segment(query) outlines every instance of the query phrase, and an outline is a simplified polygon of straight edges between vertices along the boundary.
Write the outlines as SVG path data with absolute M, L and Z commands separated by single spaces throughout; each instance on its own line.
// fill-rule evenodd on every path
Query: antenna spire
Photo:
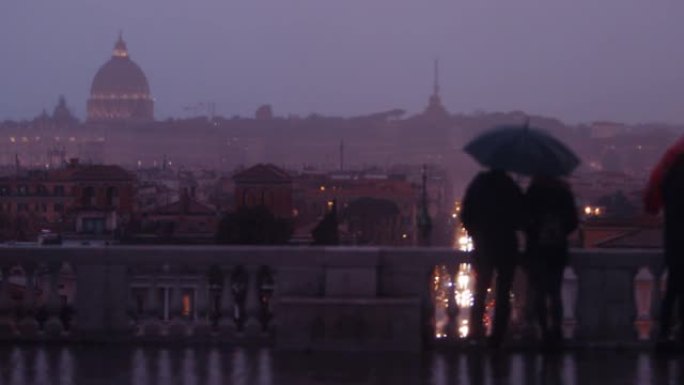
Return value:
M 434 78 L 433 91 L 434 95 L 439 95 L 440 90 L 439 79 L 439 58 L 434 59 L 434 72 L 433 74 Z

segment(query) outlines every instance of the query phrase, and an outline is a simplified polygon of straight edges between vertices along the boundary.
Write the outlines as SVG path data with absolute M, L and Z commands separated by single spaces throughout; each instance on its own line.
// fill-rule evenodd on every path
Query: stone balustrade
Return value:
M 429 248 L 367 248 L 175 246 L 3 246 L 0 250 L 0 338 L 14 340 L 116 341 L 173 341 L 273 345 L 286 349 L 368 349 L 417 350 L 437 340 L 456 341 L 463 336 L 456 318 L 464 316 L 458 306 L 466 300 L 456 297 L 453 287 L 465 282 L 457 282 L 460 265 L 469 262 L 469 254 L 449 249 Z M 577 343 L 637 344 L 651 341 L 662 291 L 663 274 L 660 251 L 655 250 L 579 250 L 572 253 L 571 266 L 566 269 L 563 286 L 564 335 Z M 515 293 L 512 323 L 524 324 L 524 294 Z M 443 279 L 450 279 L 446 296 L 437 302 L 434 288 L 436 266 Z M 520 328 L 512 327 L 515 338 L 527 338 Z

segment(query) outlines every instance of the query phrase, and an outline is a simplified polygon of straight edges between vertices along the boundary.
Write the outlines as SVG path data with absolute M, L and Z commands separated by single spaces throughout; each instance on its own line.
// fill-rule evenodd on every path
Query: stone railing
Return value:
M 459 316 L 453 291 L 437 304 L 435 298 L 435 270 L 454 279 L 446 288 L 455 287 L 459 265 L 469 262 L 469 254 L 448 249 L 426 248 L 365 248 L 173 246 L 8 246 L 0 248 L 0 338 L 14 340 L 55 339 L 69 341 L 95 340 L 216 342 L 242 344 L 273 344 L 277 347 L 300 349 L 373 349 L 418 350 L 435 339 L 459 340 L 459 329 L 456 320 Z M 627 344 L 650 340 L 661 293 L 661 255 L 657 250 L 574 251 L 571 266 L 566 271 L 563 285 L 564 329 L 567 338 L 582 343 L 606 342 Z M 441 306 L 444 327 L 442 334 L 436 332 L 437 309 Z M 514 305 L 514 323 L 522 323 L 521 310 Z

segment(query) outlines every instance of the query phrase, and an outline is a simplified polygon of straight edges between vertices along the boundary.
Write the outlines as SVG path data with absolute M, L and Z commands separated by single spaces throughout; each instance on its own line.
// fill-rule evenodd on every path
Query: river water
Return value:
M 459 384 L 489 385 L 502 384 L 684 384 L 684 356 L 657 357 L 647 352 L 624 352 L 608 350 L 589 352 L 573 352 L 547 356 L 535 353 L 441 352 L 426 353 L 422 355 L 387 354 L 319 353 L 295 353 L 274 351 L 270 349 L 249 349 L 208 347 L 176 348 L 109 346 L 73 346 L 69 347 L 49 346 L 6 346 L 0 346 L 0 384 L 26 385 L 31 384 L 86 384 L 90 385 L 109 384 L 201 385 L 210 384 L 254 385 L 361 384 L 432 384 L 436 385 Z

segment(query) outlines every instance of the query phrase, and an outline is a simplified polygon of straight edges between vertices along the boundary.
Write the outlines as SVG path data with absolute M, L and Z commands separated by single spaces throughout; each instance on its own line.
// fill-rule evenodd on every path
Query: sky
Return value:
M 195 0 L 1 0 L 0 7 L 0 120 L 32 118 L 44 109 L 52 110 L 60 94 L 65 96 L 73 111 L 83 119 L 90 85 L 96 70 L 109 59 L 118 31 L 122 30 L 132 59 L 146 72 L 155 101 L 155 116 L 160 119 L 189 116 L 191 106 L 209 102 L 215 103 L 217 114 L 251 116 L 259 105 L 271 104 L 277 116 L 315 114 L 349 116 L 401 108 L 413 113 L 423 109 L 431 92 L 433 59 L 440 59 L 442 100 L 451 113 L 518 110 L 555 117 L 570 123 L 610 120 L 632 123 L 657 121 L 684 124 L 684 0 Z

